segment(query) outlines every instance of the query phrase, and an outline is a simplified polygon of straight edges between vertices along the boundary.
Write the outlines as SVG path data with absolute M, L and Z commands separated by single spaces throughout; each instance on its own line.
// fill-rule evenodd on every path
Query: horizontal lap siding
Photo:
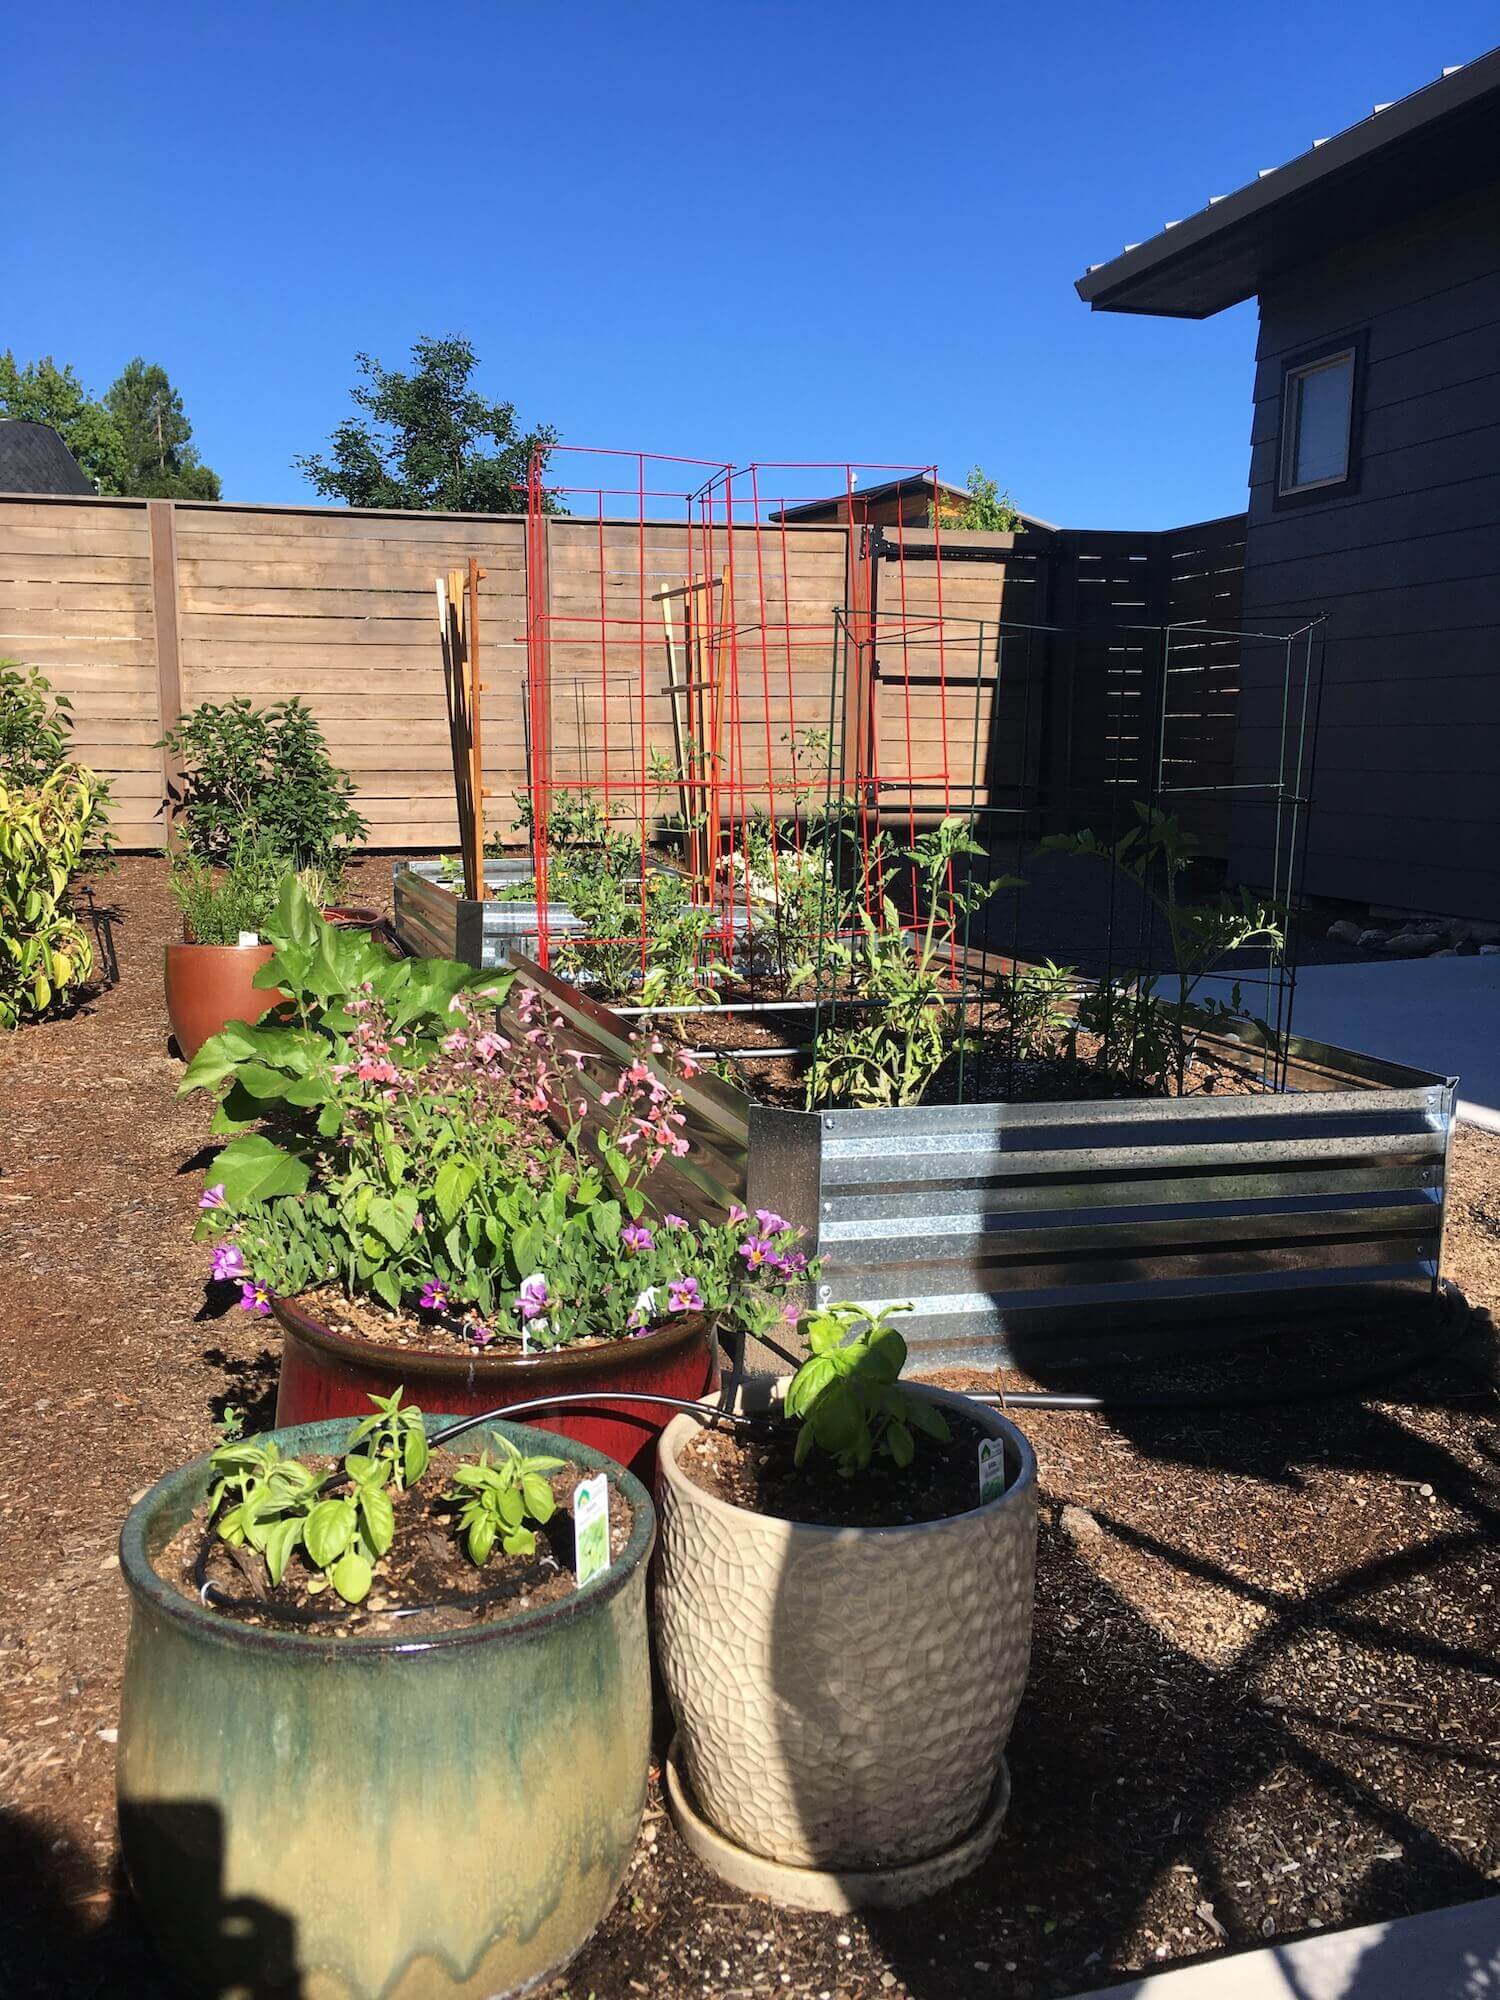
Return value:
M 36 667 L 73 703 L 73 753 L 109 781 L 114 797 L 113 827 L 118 844 L 128 848 L 160 843 L 162 766 L 157 703 L 150 553 L 145 502 L 104 504 L 75 498 L 65 502 L 0 500 L 0 654 Z
M 1327 615 L 1326 652 L 1306 887 L 1332 897 L 1490 918 L 1500 917 L 1500 315 L 1500 188 L 1490 186 L 1399 235 L 1356 246 L 1267 286 L 1262 298 L 1245 577 L 1246 619 Z M 1366 341 L 1357 490 L 1295 507 L 1275 506 L 1282 369 L 1300 351 L 1359 333 Z M 1245 679 L 1239 758 L 1267 758 L 1281 704 L 1268 661 Z M 1236 814 L 1233 860 L 1239 874 L 1263 880 L 1269 865 L 1265 829 Z

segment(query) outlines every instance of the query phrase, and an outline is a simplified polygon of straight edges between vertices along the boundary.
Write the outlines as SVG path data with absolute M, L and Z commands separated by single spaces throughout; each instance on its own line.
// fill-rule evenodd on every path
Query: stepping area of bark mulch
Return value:
M 644 1834 L 613 1913 L 551 1997 L 816 1995 L 816 2000 L 1064 1995 L 1185 1957 L 1471 1898 L 1494 1886 L 1500 1863 L 1500 1450 L 1492 1329 L 1480 1311 L 1442 1359 L 1360 1398 L 1217 1413 L 1024 1413 L 1041 1468 L 1042 1518 L 1034 1666 L 1011 1746 L 1013 1800 L 1003 1840 L 981 1875 L 935 1902 L 869 1921 L 784 1914 L 745 1899 L 699 1870 L 672 1833 L 655 1781 Z M 268 1424 L 278 1362 L 263 1321 L 205 1306 L 202 1249 L 191 1243 L 208 1101 L 177 1102 L 161 997 L 161 946 L 177 931 L 160 860 L 128 859 L 97 885 L 114 914 L 121 982 L 75 1014 L 0 1041 L 0 1990 L 11 2000 L 133 2000 L 167 1993 L 119 1880 L 111 1786 L 126 1613 L 114 1542 L 129 1501 L 162 1473 L 211 1446 L 227 1405 Z M 1445 1268 L 1478 1308 L 1500 1301 L 1500 1140 L 1461 1129 Z M 1393 1336 L 1355 1323 L 1270 1342 L 1253 1364 L 1285 1380 L 1374 1358 Z M 388 903 L 389 863 L 362 867 L 357 900 Z

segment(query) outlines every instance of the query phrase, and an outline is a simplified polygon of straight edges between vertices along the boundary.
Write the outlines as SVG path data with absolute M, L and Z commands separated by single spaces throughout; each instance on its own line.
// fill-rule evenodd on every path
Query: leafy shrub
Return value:
M 243 838 L 236 842 L 227 867 L 221 870 L 197 855 L 185 854 L 174 862 L 169 877 L 169 889 L 182 911 L 189 941 L 202 945 L 235 945 L 241 933 L 264 934 L 276 909 L 281 886 L 288 871 L 287 863 L 265 839 Z
M 63 767 L 74 769 L 89 787 L 93 804 L 82 842 L 83 848 L 107 850 L 110 795 L 107 783 L 71 760 L 72 705 L 65 695 L 54 693 L 50 682 L 38 670 L 8 659 L 0 659 L 0 782 L 12 790 L 37 788 Z
M 1049 959 L 1038 965 L 1019 966 L 1001 980 L 996 993 L 997 1004 L 1008 1025 L 1014 1056 L 1023 1061 L 1039 1060 L 1055 1054 L 1073 1023 L 1079 975 L 1071 968 L 1060 966 Z
M 89 772 L 64 764 L 35 786 L 22 787 L 0 782 L 0 1029 L 17 1027 L 23 1019 L 39 1017 L 67 1001 L 91 974 L 94 958 L 86 931 L 74 915 L 68 890 L 99 812 L 99 787 Z
M 313 864 L 338 876 L 350 846 L 363 838 L 368 826 L 355 808 L 353 779 L 332 763 L 321 729 L 311 711 L 296 697 L 263 709 L 240 697 L 224 703 L 204 703 L 161 740 L 182 767 L 183 777 L 170 789 L 176 823 L 194 857 L 225 864 L 242 838 L 261 839 L 299 868 Z
M 899 1376 L 908 1356 L 904 1339 L 888 1321 L 894 1312 L 911 1310 L 910 1305 L 888 1306 L 874 1314 L 852 1301 L 823 1306 L 802 1321 L 810 1352 L 787 1386 L 784 1407 L 786 1417 L 801 1423 L 793 1456 L 800 1467 L 816 1448 L 832 1455 L 842 1476 L 851 1477 L 868 1466 L 877 1451 L 904 1469 L 915 1456 L 915 1431 L 942 1443 L 950 1440 L 950 1429 L 938 1408 L 900 1387 Z

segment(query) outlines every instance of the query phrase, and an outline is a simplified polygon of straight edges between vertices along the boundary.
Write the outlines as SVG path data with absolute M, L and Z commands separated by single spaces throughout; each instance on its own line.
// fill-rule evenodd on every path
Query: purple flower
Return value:
M 262 1315 L 267 1315 L 271 1312 L 270 1295 L 266 1288 L 253 1280 L 242 1282 L 240 1304 L 243 1310 Z
M 748 1212 L 738 1204 L 732 1204 L 728 1212 L 728 1223 L 735 1224 L 748 1220 Z
M 199 1210 L 214 1210 L 225 1206 L 226 1199 L 224 1183 L 218 1183 L 206 1189 L 199 1199 L 198 1206 Z
M 774 1255 L 768 1260 L 770 1268 L 780 1275 L 786 1277 L 795 1277 L 805 1270 L 808 1262 L 807 1254 L 800 1250 L 782 1255 Z
M 429 1281 L 424 1285 L 419 1301 L 420 1309 L 439 1312 L 446 1311 L 449 1303 L 449 1289 L 442 1281 Z
M 224 1240 L 215 1245 L 211 1262 L 210 1277 L 213 1282 L 228 1282 L 248 1279 L 250 1274 L 240 1247 L 235 1242 Z
M 481 1319 L 475 1317 L 466 1323 L 465 1334 L 471 1345 L 477 1348 L 485 1348 L 494 1341 L 495 1335 L 491 1327 Z
M 650 1229 L 643 1225 L 632 1222 L 624 1227 L 621 1232 L 621 1240 L 629 1252 L 647 1251 L 655 1247 L 655 1239 Z
M 757 1221 L 764 1236 L 773 1237 L 791 1229 L 793 1225 L 784 1217 L 774 1211 L 762 1208 L 755 1211 Z
M 801 1316 L 801 1308 L 795 1300 L 789 1300 L 784 1308 L 782 1317 L 785 1323 L 794 1330 L 798 1327 Z
M 767 1263 L 773 1256 L 773 1246 L 762 1236 L 752 1235 L 739 1245 L 738 1253 L 745 1261 L 749 1271 L 757 1270 Z
M 550 1302 L 550 1295 L 545 1275 L 540 1273 L 534 1273 L 522 1281 L 518 1294 L 518 1303 L 523 1319 L 528 1322 L 538 1319 L 545 1313 Z
M 689 1226 L 686 1218 L 678 1214 L 669 1212 L 662 1217 L 664 1226 L 673 1229 L 685 1229 Z
M 686 1276 L 670 1281 L 668 1301 L 669 1310 L 675 1313 L 701 1310 L 704 1303 L 696 1277 Z

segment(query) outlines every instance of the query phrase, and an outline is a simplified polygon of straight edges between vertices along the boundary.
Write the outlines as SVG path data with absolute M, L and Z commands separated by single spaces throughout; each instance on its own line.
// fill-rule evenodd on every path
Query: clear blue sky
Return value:
M 575 441 L 730 459 L 932 461 L 960 480 L 977 458 L 1033 513 L 1074 526 L 1158 527 L 1239 508 L 1245 487 L 1254 305 L 1196 324 L 1089 314 L 1071 288 L 1080 271 L 1493 43 L 1493 0 L 1132 4 L 1084 0 L 1038 12 L 989 4 L 566 0 L 555 6 L 326 0 L 230 7 L 109 3 L 17 9 L 9 22 L 0 253 L 0 346 L 69 360 L 96 391 L 137 351 L 164 364 L 184 393 L 198 444 L 232 499 L 279 502 L 311 497 L 290 459 L 321 444 L 346 407 L 356 349 L 399 364 L 417 333 L 467 332 L 481 351 L 484 388 Z

